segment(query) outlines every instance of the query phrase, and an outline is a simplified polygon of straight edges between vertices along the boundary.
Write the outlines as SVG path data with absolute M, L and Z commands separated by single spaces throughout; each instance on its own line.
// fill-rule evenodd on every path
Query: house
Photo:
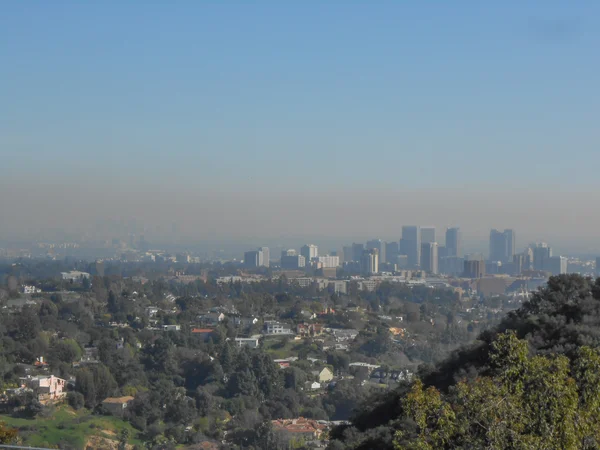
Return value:
M 86 272 L 75 271 L 71 271 L 69 272 L 61 272 L 61 276 L 63 280 L 75 282 L 80 281 L 84 278 L 90 279 L 90 274 Z
M 322 324 L 309 324 L 303 323 L 297 325 L 297 332 L 301 337 L 316 336 L 323 334 L 323 328 Z
M 23 294 L 35 294 L 40 293 L 43 291 L 41 289 L 36 287 L 37 286 L 29 285 L 24 285 L 23 284 L 22 289 Z
M 124 396 L 122 397 L 110 397 L 105 399 L 102 403 L 102 407 L 113 415 L 116 416 L 121 417 L 124 411 L 130 404 L 135 398 L 131 396 Z
M 318 382 L 306 382 L 307 386 L 311 389 L 309 390 L 316 390 L 321 389 L 321 384 Z
M 321 370 L 311 371 L 312 375 L 321 383 L 330 382 L 333 378 L 333 372 L 328 368 L 326 367 Z
M 180 331 L 181 329 L 181 325 L 163 325 L 163 330 L 166 331 Z
M 274 429 L 288 432 L 295 436 L 301 437 L 307 439 L 319 439 L 326 429 L 326 426 L 315 420 L 300 417 L 295 419 L 284 419 L 272 420 L 272 424 Z
M 284 359 L 275 359 L 274 362 L 282 369 L 289 367 L 291 363 L 290 360 Z
M 264 333 L 268 335 L 289 334 L 293 334 L 293 333 L 288 324 L 283 324 L 276 321 L 265 321 L 264 328 Z
M 217 325 L 225 319 L 225 314 L 221 312 L 210 312 L 199 316 L 199 318 L 203 323 L 215 326 L 216 325 Z
M 353 329 L 331 329 L 331 332 L 337 342 L 352 341 L 359 335 L 358 331 Z
M 44 403 L 60 400 L 66 396 L 65 386 L 66 380 L 51 375 L 49 376 L 39 376 L 33 377 L 29 376 L 20 379 L 24 388 L 26 387 L 32 390 L 37 397 L 38 401 Z
M 146 314 L 149 318 L 153 318 L 158 312 L 160 310 L 156 307 L 151 306 L 147 307 L 146 308 Z
M 190 331 L 193 335 L 198 336 L 204 340 L 208 340 L 210 336 L 214 331 L 214 329 L 212 328 L 194 328 Z
M 234 316 L 233 319 L 233 324 L 236 326 L 244 328 L 249 327 L 256 324 L 258 322 L 258 318 L 252 317 L 244 317 Z
M 260 336 L 252 336 L 254 337 L 246 338 L 235 338 L 236 345 L 241 348 L 245 346 L 251 348 L 258 348 L 259 346 L 259 340 Z

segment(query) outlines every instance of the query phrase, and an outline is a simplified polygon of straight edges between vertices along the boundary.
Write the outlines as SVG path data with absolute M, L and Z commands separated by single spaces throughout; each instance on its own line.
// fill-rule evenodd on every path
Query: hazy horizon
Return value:
M 531 1 L 520 4 L 457 4 L 431 5 L 401 2 L 304 4 L 179 2 L 177 6 L 131 2 L 74 3 L 57 1 L 50 4 L 13 2 L 0 6 L 0 58 L 6 62 L 0 87 L 0 153 L 4 170 L 0 186 L 0 240 L 66 235 L 108 238 L 118 229 L 141 229 L 154 240 L 272 242 L 350 242 L 367 238 L 400 239 L 402 225 L 435 225 L 441 238 L 446 226 L 461 226 L 466 248 L 486 246 L 490 228 L 516 229 L 518 250 L 533 241 L 544 240 L 564 252 L 600 252 L 600 214 L 592 209 L 600 198 L 598 177 L 600 129 L 594 123 L 600 104 L 597 85 L 600 4 Z

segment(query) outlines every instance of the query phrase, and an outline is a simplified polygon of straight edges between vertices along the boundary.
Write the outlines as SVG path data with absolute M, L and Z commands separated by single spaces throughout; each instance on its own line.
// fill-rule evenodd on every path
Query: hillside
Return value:
M 84 409 L 76 411 L 65 405 L 49 411 L 44 417 L 38 416 L 34 419 L 16 418 L 0 414 L 0 422 L 4 422 L 7 426 L 17 428 L 21 445 L 67 449 L 104 448 L 112 448 L 117 449 L 120 440 L 125 434 L 129 449 L 136 445 L 141 445 L 141 441 L 135 438 L 137 432 L 130 424 L 115 417 L 110 416 L 92 415 L 89 411 Z
M 511 313 L 493 330 L 482 333 L 476 343 L 458 351 L 436 367 L 422 369 L 415 383 L 402 385 L 392 395 L 371 399 L 366 407 L 356 413 L 350 426 L 340 427 L 334 430 L 330 449 L 478 448 L 598 448 L 598 406 L 600 402 L 600 357 L 597 350 L 600 345 L 600 279 L 595 281 L 574 274 L 550 278 L 548 285 L 518 310 Z

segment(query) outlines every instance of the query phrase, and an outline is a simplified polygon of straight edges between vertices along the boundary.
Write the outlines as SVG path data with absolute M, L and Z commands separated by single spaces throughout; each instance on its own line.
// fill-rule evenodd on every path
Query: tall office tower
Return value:
M 434 274 L 436 274 L 439 272 L 438 267 L 439 262 L 438 255 L 438 244 L 434 242 L 421 243 L 421 268 L 427 272 Z
M 600 275 L 600 257 L 596 257 L 596 274 L 599 275 Z
M 288 269 L 293 270 L 295 269 L 304 268 L 306 263 L 305 256 L 299 255 L 295 250 L 291 249 L 282 252 L 281 256 L 281 260 L 280 264 L 282 269 Z
M 558 256 L 552 256 L 546 260 L 546 268 L 544 269 L 550 272 L 554 275 L 566 274 L 568 266 L 568 261 L 566 257 Z
M 378 273 L 379 271 L 378 250 L 374 248 L 372 249 L 368 249 L 364 250 L 361 259 L 361 270 L 364 274 L 371 275 Z
M 421 243 L 428 243 L 437 242 L 436 239 L 436 231 L 435 227 L 429 226 L 425 227 L 421 227 Z
M 407 269 L 409 268 L 408 257 L 407 255 L 398 255 L 396 258 L 396 264 L 398 269 L 401 270 Z
M 395 264 L 397 263 L 397 258 L 399 254 L 399 245 L 398 241 L 394 241 L 390 242 L 386 242 L 385 245 L 385 254 L 386 262 L 392 263 Z
M 475 259 L 471 260 L 464 260 L 464 272 L 463 276 L 467 278 L 482 278 L 485 274 L 485 261 L 481 259 Z
M 530 247 L 525 250 L 523 254 L 524 258 L 523 266 L 522 270 L 531 270 L 533 269 L 534 257 L 533 249 Z
M 514 230 L 506 229 L 502 232 L 495 229 L 492 229 L 490 233 L 489 248 L 489 261 L 499 261 L 503 263 L 511 262 L 515 253 L 515 246 L 516 242 Z
M 549 270 L 547 266 L 549 261 L 548 261 L 552 256 L 552 249 L 546 243 L 542 242 L 540 243 L 536 243 L 533 249 L 533 269 L 539 271 L 545 271 Z
M 386 262 L 386 252 L 385 243 L 380 239 L 374 239 L 366 242 L 366 249 L 376 249 L 378 250 L 379 258 L 379 262 L 380 264 Z
M 262 252 L 262 260 L 260 265 L 265 267 L 269 267 L 270 265 L 270 252 L 269 247 L 260 247 L 258 250 Z
M 305 245 L 301 247 L 300 252 L 300 254 L 304 257 L 307 262 L 311 261 L 312 259 L 318 257 L 318 248 L 316 245 L 310 244 L 309 245 Z
M 447 256 L 454 256 L 461 257 L 461 235 L 460 228 L 456 227 L 446 229 L 446 243 L 445 245 L 447 249 Z
M 464 258 L 460 257 L 452 256 L 447 256 L 445 257 L 439 257 L 439 272 L 448 275 L 462 275 L 464 271 Z
M 400 254 L 408 255 L 408 264 L 410 268 L 418 268 L 420 265 L 421 238 L 419 226 L 402 226 L 402 238 L 400 242 Z
M 322 266 L 320 267 L 322 268 L 335 268 L 339 266 L 339 256 L 327 255 L 325 256 L 320 256 L 313 259 L 313 261 L 315 261 Z
M 255 268 L 260 267 L 260 264 L 263 257 L 262 252 L 263 251 L 249 251 L 244 253 L 244 266 L 248 268 Z
M 352 246 L 352 261 L 358 262 L 359 263 L 361 262 L 364 249 L 364 245 L 359 243 L 353 243 Z
M 343 246 L 342 251 L 343 254 L 341 260 L 343 262 L 349 262 L 353 261 L 353 250 L 352 246 Z

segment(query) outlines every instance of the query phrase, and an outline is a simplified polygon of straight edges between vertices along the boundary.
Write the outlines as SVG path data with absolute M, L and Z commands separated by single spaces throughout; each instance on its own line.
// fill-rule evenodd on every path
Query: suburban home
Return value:
M 290 324 L 283 324 L 276 321 L 265 321 L 264 328 L 264 333 L 268 335 L 290 334 L 294 334 L 293 333 L 289 325 Z
M 181 325 L 163 325 L 163 330 L 166 331 L 180 331 L 181 329 Z
M 210 336 L 214 331 L 214 329 L 212 328 L 193 328 L 191 331 L 192 334 L 201 338 L 205 340 L 208 340 Z
M 337 342 L 349 341 L 353 341 L 358 335 L 359 334 L 357 330 L 353 329 L 331 329 L 331 332 Z
M 322 334 L 323 328 L 322 324 L 309 324 L 303 323 L 297 325 L 297 333 L 303 337 L 312 336 L 317 336 Z
M 259 346 L 259 342 L 260 334 L 259 336 L 255 336 L 248 338 L 235 338 L 236 345 L 241 348 L 245 346 L 251 348 L 258 348 Z
M 198 317 L 203 323 L 211 325 L 217 325 L 225 319 L 225 314 L 221 312 L 208 312 L 210 313 L 203 314 Z
M 49 376 L 40 376 L 32 377 L 30 376 L 21 378 L 22 386 L 31 389 L 37 397 L 38 401 L 45 403 L 63 399 L 66 395 L 65 386 L 66 388 L 66 380 L 51 375 Z
M 258 318 L 252 317 L 244 317 L 234 316 L 233 319 L 233 324 L 236 326 L 244 328 L 249 327 L 256 324 L 258 322 Z
M 311 372 L 314 377 L 321 383 L 330 382 L 333 378 L 333 372 L 327 367 L 326 367 L 319 371 L 317 370 Z
M 273 420 L 272 423 L 274 429 L 288 432 L 293 435 L 305 438 L 310 440 L 315 439 L 319 439 L 326 429 L 325 425 L 319 423 L 315 420 L 300 417 L 296 419 L 283 419 Z
M 124 411 L 135 398 L 131 396 L 124 396 L 122 397 L 110 397 L 105 399 L 102 403 L 102 407 L 111 414 L 115 416 L 121 417 Z
M 146 307 L 146 315 L 150 318 L 154 317 L 158 312 L 159 310 L 159 308 L 152 306 L 148 306 L 150 307 Z
M 275 359 L 274 362 L 282 369 L 289 367 L 291 363 L 290 360 L 286 359 Z

